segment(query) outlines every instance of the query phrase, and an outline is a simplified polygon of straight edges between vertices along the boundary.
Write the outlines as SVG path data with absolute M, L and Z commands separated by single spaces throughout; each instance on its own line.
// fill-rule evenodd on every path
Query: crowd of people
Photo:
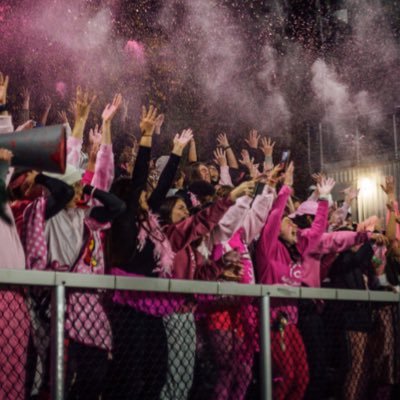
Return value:
M 73 122 L 71 130 L 66 112 L 59 110 L 60 121 L 68 131 L 66 173 L 56 174 L 10 166 L 13 156 L 10 150 L 0 148 L 0 231 L 1 245 L 0 268 L 60 271 L 72 273 L 214 281 L 318 288 L 322 286 L 346 289 L 399 291 L 400 255 L 400 223 L 393 177 L 387 177 L 382 189 L 387 193 L 386 231 L 376 216 L 355 224 L 351 216 L 351 204 L 357 197 L 357 188 L 347 188 L 341 205 L 331 199 L 334 180 L 321 174 L 314 175 L 315 184 L 309 197 L 302 202 L 294 193 L 294 164 L 287 160 L 277 162 L 272 141 L 252 130 L 245 139 L 246 147 L 237 158 L 226 134 L 217 135 L 215 152 L 205 161 L 198 160 L 195 134 L 189 128 L 174 137 L 170 154 L 153 159 L 151 155 L 153 136 L 161 132 L 165 117 L 152 105 L 141 110 L 139 139 L 129 136 L 119 154 L 113 152 L 113 119 L 123 106 L 122 95 L 117 93 L 101 114 L 101 125 L 88 130 L 87 121 L 96 97 L 78 87 L 72 104 Z M 67 399 L 192 399 L 197 365 L 201 351 L 197 343 L 208 343 L 216 368 L 209 399 L 245 399 L 254 374 L 254 359 L 259 350 L 259 332 L 258 304 L 250 298 L 220 301 L 212 296 L 195 297 L 117 290 L 111 296 L 99 290 L 76 290 L 68 292 L 65 327 L 68 343 L 66 389 Z M 348 355 L 339 390 L 341 399 L 366 399 L 373 392 L 381 399 L 391 399 L 400 381 L 399 305 L 383 303 L 377 308 L 365 303 L 326 304 L 316 300 L 273 299 L 271 303 L 271 338 L 273 369 L 273 392 L 276 399 L 324 399 L 328 373 L 326 315 L 339 322 L 343 333 L 342 350 Z M 38 307 L 39 295 L 4 287 L 0 292 L 0 399 L 26 399 L 32 394 L 26 383 L 29 338 L 37 337 L 45 304 Z M 0 133 L 14 132 L 13 117 L 18 123 L 17 131 L 30 129 L 35 136 L 35 122 L 29 119 L 29 91 L 24 92 L 24 103 L 16 115 L 11 115 L 7 97 L 9 78 L 0 74 Z M 49 101 L 38 125 L 45 126 L 51 105 Z M 118 397 L 111 382 L 118 382 Z M 375 365 L 369 364 L 372 352 Z

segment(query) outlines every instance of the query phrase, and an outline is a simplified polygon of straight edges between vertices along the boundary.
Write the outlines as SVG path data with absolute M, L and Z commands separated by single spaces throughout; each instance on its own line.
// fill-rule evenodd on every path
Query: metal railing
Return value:
M 279 286 L 257 285 L 244 285 L 233 283 L 159 279 L 153 278 L 131 278 L 115 276 L 96 276 L 66 273 L 11 270 L 0 270 L 0 283 L 6 287 L 22 286 L 23 288 L 42 287 L 50 288 L 52 295 L 51 318 L 51 364 L 50 371 L 51 399 L 61 400 L 65 399 L 65 348 L 64 344 L 65 332 L 65 314 L 67 298 L 66 291 L 71 288 L 80 290 L 99 289 L 104 289 L 108 291 L 121 290 L 140 292 L 156 292 L 173 294 L 202 295 L 222 296 L 247 297 L 258 299 L 260 324 L 259 334 L 261 369 L 261 376 L 260 380 L 262 399 L 273 399 L 273 363 L 271 345 L 271 322 L 270 318 L 271 299 L 302 300 L 316 299 L 337 302 L 366 302 L 377 305 L 387 303 L 398 305 L 400 301 L 400 295 L 396 293 L 365 290 L 361 291 L 338 289 L 327 289 Z

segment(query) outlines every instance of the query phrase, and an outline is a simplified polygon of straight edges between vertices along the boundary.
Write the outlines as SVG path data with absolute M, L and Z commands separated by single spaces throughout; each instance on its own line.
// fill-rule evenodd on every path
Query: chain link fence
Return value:
M 400 379 L 400 322 L 399 295 L 379 292 L 270 287 L 266 286 L 105 277 L 96 278 L 88 276 L 28 272 L 23 282 L 0 271 L 3 284 L 0 289 L 0 399 L 142 399 L 236 400 L 245 399 L 398 399 Z M 54 285 L 27 284 L 33 275 L 36 281 L 47 274 Z

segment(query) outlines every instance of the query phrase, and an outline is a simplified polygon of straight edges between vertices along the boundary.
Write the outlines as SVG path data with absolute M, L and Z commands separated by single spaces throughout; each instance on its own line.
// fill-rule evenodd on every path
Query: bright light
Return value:
M 359 179 L 359 184 L 358 184 L 360 191 L 360 196 L 364 197 L 368 197 L 372 195 L 376 192 L 376 185 L 377 185 L 375 181 L 369 178 L 365 177 Z

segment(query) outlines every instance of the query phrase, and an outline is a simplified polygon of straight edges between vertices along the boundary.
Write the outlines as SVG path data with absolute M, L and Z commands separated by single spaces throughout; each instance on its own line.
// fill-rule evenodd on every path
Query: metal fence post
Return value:
M 62 285 L 56 285 L 52 291 L 51 340 L 51 369 L 50 373 L 51 387 L 51 399 L 56 400 L 64 400 L 64 330 L 65 308 L 65 287 Z
M 261 308 L 260 323 L 261 327 L 260 331 L 261 337 L 260 343 L 261 345 L 261 371 L 262 399 L 267 400 L 272 400 L 272 366 L 271 343 L 270 318 L 270 295 L 266 295 L 261 298 Z

